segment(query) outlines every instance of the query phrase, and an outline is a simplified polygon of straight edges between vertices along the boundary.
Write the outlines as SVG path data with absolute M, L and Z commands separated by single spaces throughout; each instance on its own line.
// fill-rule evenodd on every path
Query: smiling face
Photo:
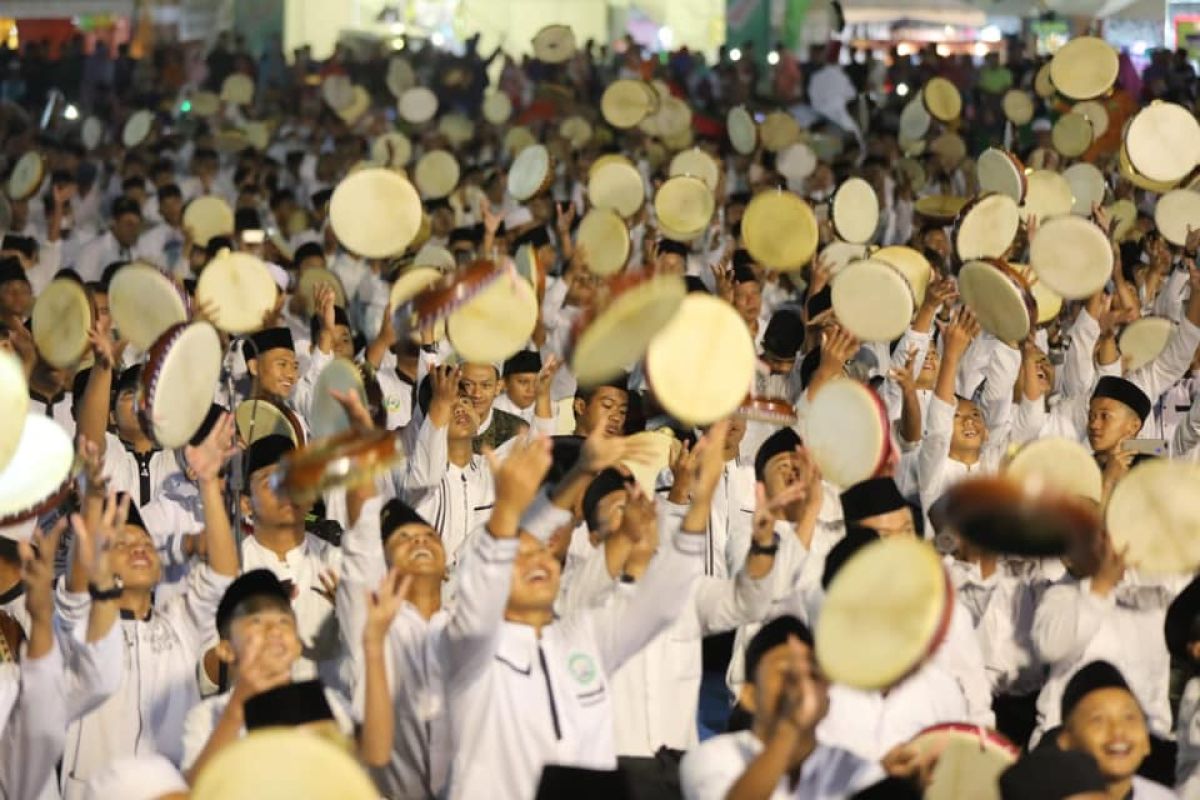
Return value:
M 1111 782 L 1123 781 L 1134 775 L 1150 751 L 1149 737 L 1144 716 L 1134 696 L 1127 690 L 1115 686 L 1091 691 L 1077 704 L 1065 722 L 1058 742 L 1060 747 L 1087 753 L 1095 759 L 1103 776 Z
M 1091 400 L 1089 406 L 1087 435 L 1090 444 L 1095 452 L 1111 452 L 1119 448 L 1123 442 L 1136 436 L 1143 424 L 1134 412 L 1123 403 L 1108 397 L 1098 397 Z
M 273 348 L 250 360 L 248 364 L 250 372 L 257 380 L 260 392 L 268 397 L 279 398 L 288 398 L 298 379 L 298 362 L 294 352 L 285 348 Z
M 250 598 L 239 608 L 239 612 L 231 624 L 229 643 L 231 647 L 233 664 L 240 665 L 251 650 L 258 649 L 258 658 L 281 669 L 288 669 L 301 656 L 302 646 L 297 630 L 295 616 L 291 607 L 281 603 L 279 598 L 272 597 L 257 603 L 258 598 Z
M 977 405 L 970 400 L 958 398 L 954 415 L 951 448 L 957 452 L 964 452 L 977 453 L 987 440 L 988 432 L 981 412 Z
M 520 533 L 518 550 L 514 565 L 506 615 L 522 616 L 530 614 L 551 613 L 560 583 L 561 568 L 551 549 L 530 534 Z
M 15 317 L 22 320 L 27 319 L 32 310 L 34 298 L 30 284 L 24 280 L 10 280 L 0 284 L 0 315 L 7 317 Z
M 119 530 L 113 543 L 110 557 L 113 573 L 120 576 L 126 587 L 130 589 L 149 591 L 158 583 L 161 575 L 161 563 L 152 538 L 145 530 L 137 526 L 126 524 Z
M 398 567 L 407 575 L 435 577 L 440 580 L 445 572 L 445 553 L 442 541 L 436 530 L 426 524 L 414 522 L 397 527 L 389 536 L 385 543 L 385 553 L 389 566 Z
M 734 292 L 733 305 L 743 320 L 749 325 L 757 321 L 762 311 L 762 294 L 760 284 L 756 281 L 747 281 L 734 284 Z

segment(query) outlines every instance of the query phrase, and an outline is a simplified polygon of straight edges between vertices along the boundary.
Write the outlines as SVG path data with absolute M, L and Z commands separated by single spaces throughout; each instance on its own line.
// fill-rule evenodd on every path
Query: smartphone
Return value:
M 1122 449 L 1126 451 L 1131 451 L 1142 455 L 1146 455 L 1156 457 L 1168 457 L 1168 445 L 1167 440 L 1159 438 L 1136 438 L 1125 441 L 1122 445 Z
M 242 243 L 246 245 L 262 245 L 265 240 L 265 232 L 260 229 L 250 229 L 242 232 L 241 237 Z

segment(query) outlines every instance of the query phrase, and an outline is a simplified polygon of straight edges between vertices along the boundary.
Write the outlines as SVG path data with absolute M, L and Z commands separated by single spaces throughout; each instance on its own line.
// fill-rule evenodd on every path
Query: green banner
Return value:
M 757 52 L 763 59 L 773 45 L 771 27 L 771 0 L 727 0 L 726 11 L 726 43 L 729 48 L 740 47 L 747 42 L 752 42 Z
M 795 51 L 799 48 L 803 40 L 802 34 L 805 20 L 811 0 L 787 0 L 787 4 L 784 21 L 784 30 L 781 39 L 787 49 Z

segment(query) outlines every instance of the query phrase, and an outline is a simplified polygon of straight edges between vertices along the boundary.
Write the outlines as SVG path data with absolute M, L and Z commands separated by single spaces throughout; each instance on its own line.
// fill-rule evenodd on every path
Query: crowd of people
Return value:
M 252 57 L 232 34 L 192 65 L 166 47 L 147 57 L 34 42 L 0 57 L 0 393 L 0 587 L 0 796 L 11 800 L 212 797 L 561 798 L 1200 798 L 1200 586 L 1196 520 L 1200 347 L 1200 214 L 1187 198 L 1200 156 L 1200 127 L 1170 126 L 1172 176 L 1156 175 L 1128 123 L 1159 99 L 1195 123 L 1196 75 L 1185 53 L 1155 52 L 1144 71 L 1121 53 L 1094 96 L 1072 96 L 1068 78 L 1108 71 L 1107 59 L 1087 60 L 1045 87 L 1052 59 L 1010 50 L 981 59 L 815 48 L 806 61 L 779 46 L 768 63 L 752 46 L 649 57 L 628 38 L 606 48 L 551 27 L 526 58 L 423 46 Z M 984 166 L 991 151 L 1015 162 L 1020 220 L 993 253 L 966 236 L 968 214 L 999 193 Z M 1055 212 L 1033 202 L 1033 175 L 1060 176 L 1081 163 L 1103 176 L 1096 200 Z M 1085 292 L 1053 269 L 1091 239 L 1066 240 L 1068 217 L 1100 237 L 1103 269 Z M 1088 140 L 1077 146 L 1057 124 L 1088 101 Z M 975 282 L 987 268 L 1018 298 L 1017 337 L 995 285 Z M 842 290 L 869 265 L 901 288 L 897 300 L 879 280 Z M 912 593 L 924 553 L 935 563 L 931 591 Z M 1018 458 L 1049 442 L 1052 454 L 1017 477 Z M 875 663 L 848 670 L 834 655 L 847 644 Z M 793 204 L 763 223 L 764 198 Z M 874 199 L 847 211 L 848 185 Z M 632 193 L 597 178 L 635 175 Z M 900 328 L 871 336 L 898 307 Z M 1004 503 L 966 489 L 999 485 Z

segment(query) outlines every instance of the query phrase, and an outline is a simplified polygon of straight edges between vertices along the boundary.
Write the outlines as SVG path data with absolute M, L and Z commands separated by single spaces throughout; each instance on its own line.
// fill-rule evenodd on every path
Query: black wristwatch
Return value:
M 97 601 L 105 601 L 119 598 L 123 594 L 124 588 L 124 583 L 121 577 L 114 575 L 112 585 L 110 589 L 102 589 L 95 585 L 89 582 L 88 587 L 88 592 L 92 600 Z
M 780 536 L 778 533 L 773 533 L 773 543 L 770 545 L 761 545 L 756 541 L 752 539 L 749 550 L 749 555 L 766 555 L 775 556 L 779 548 Z

